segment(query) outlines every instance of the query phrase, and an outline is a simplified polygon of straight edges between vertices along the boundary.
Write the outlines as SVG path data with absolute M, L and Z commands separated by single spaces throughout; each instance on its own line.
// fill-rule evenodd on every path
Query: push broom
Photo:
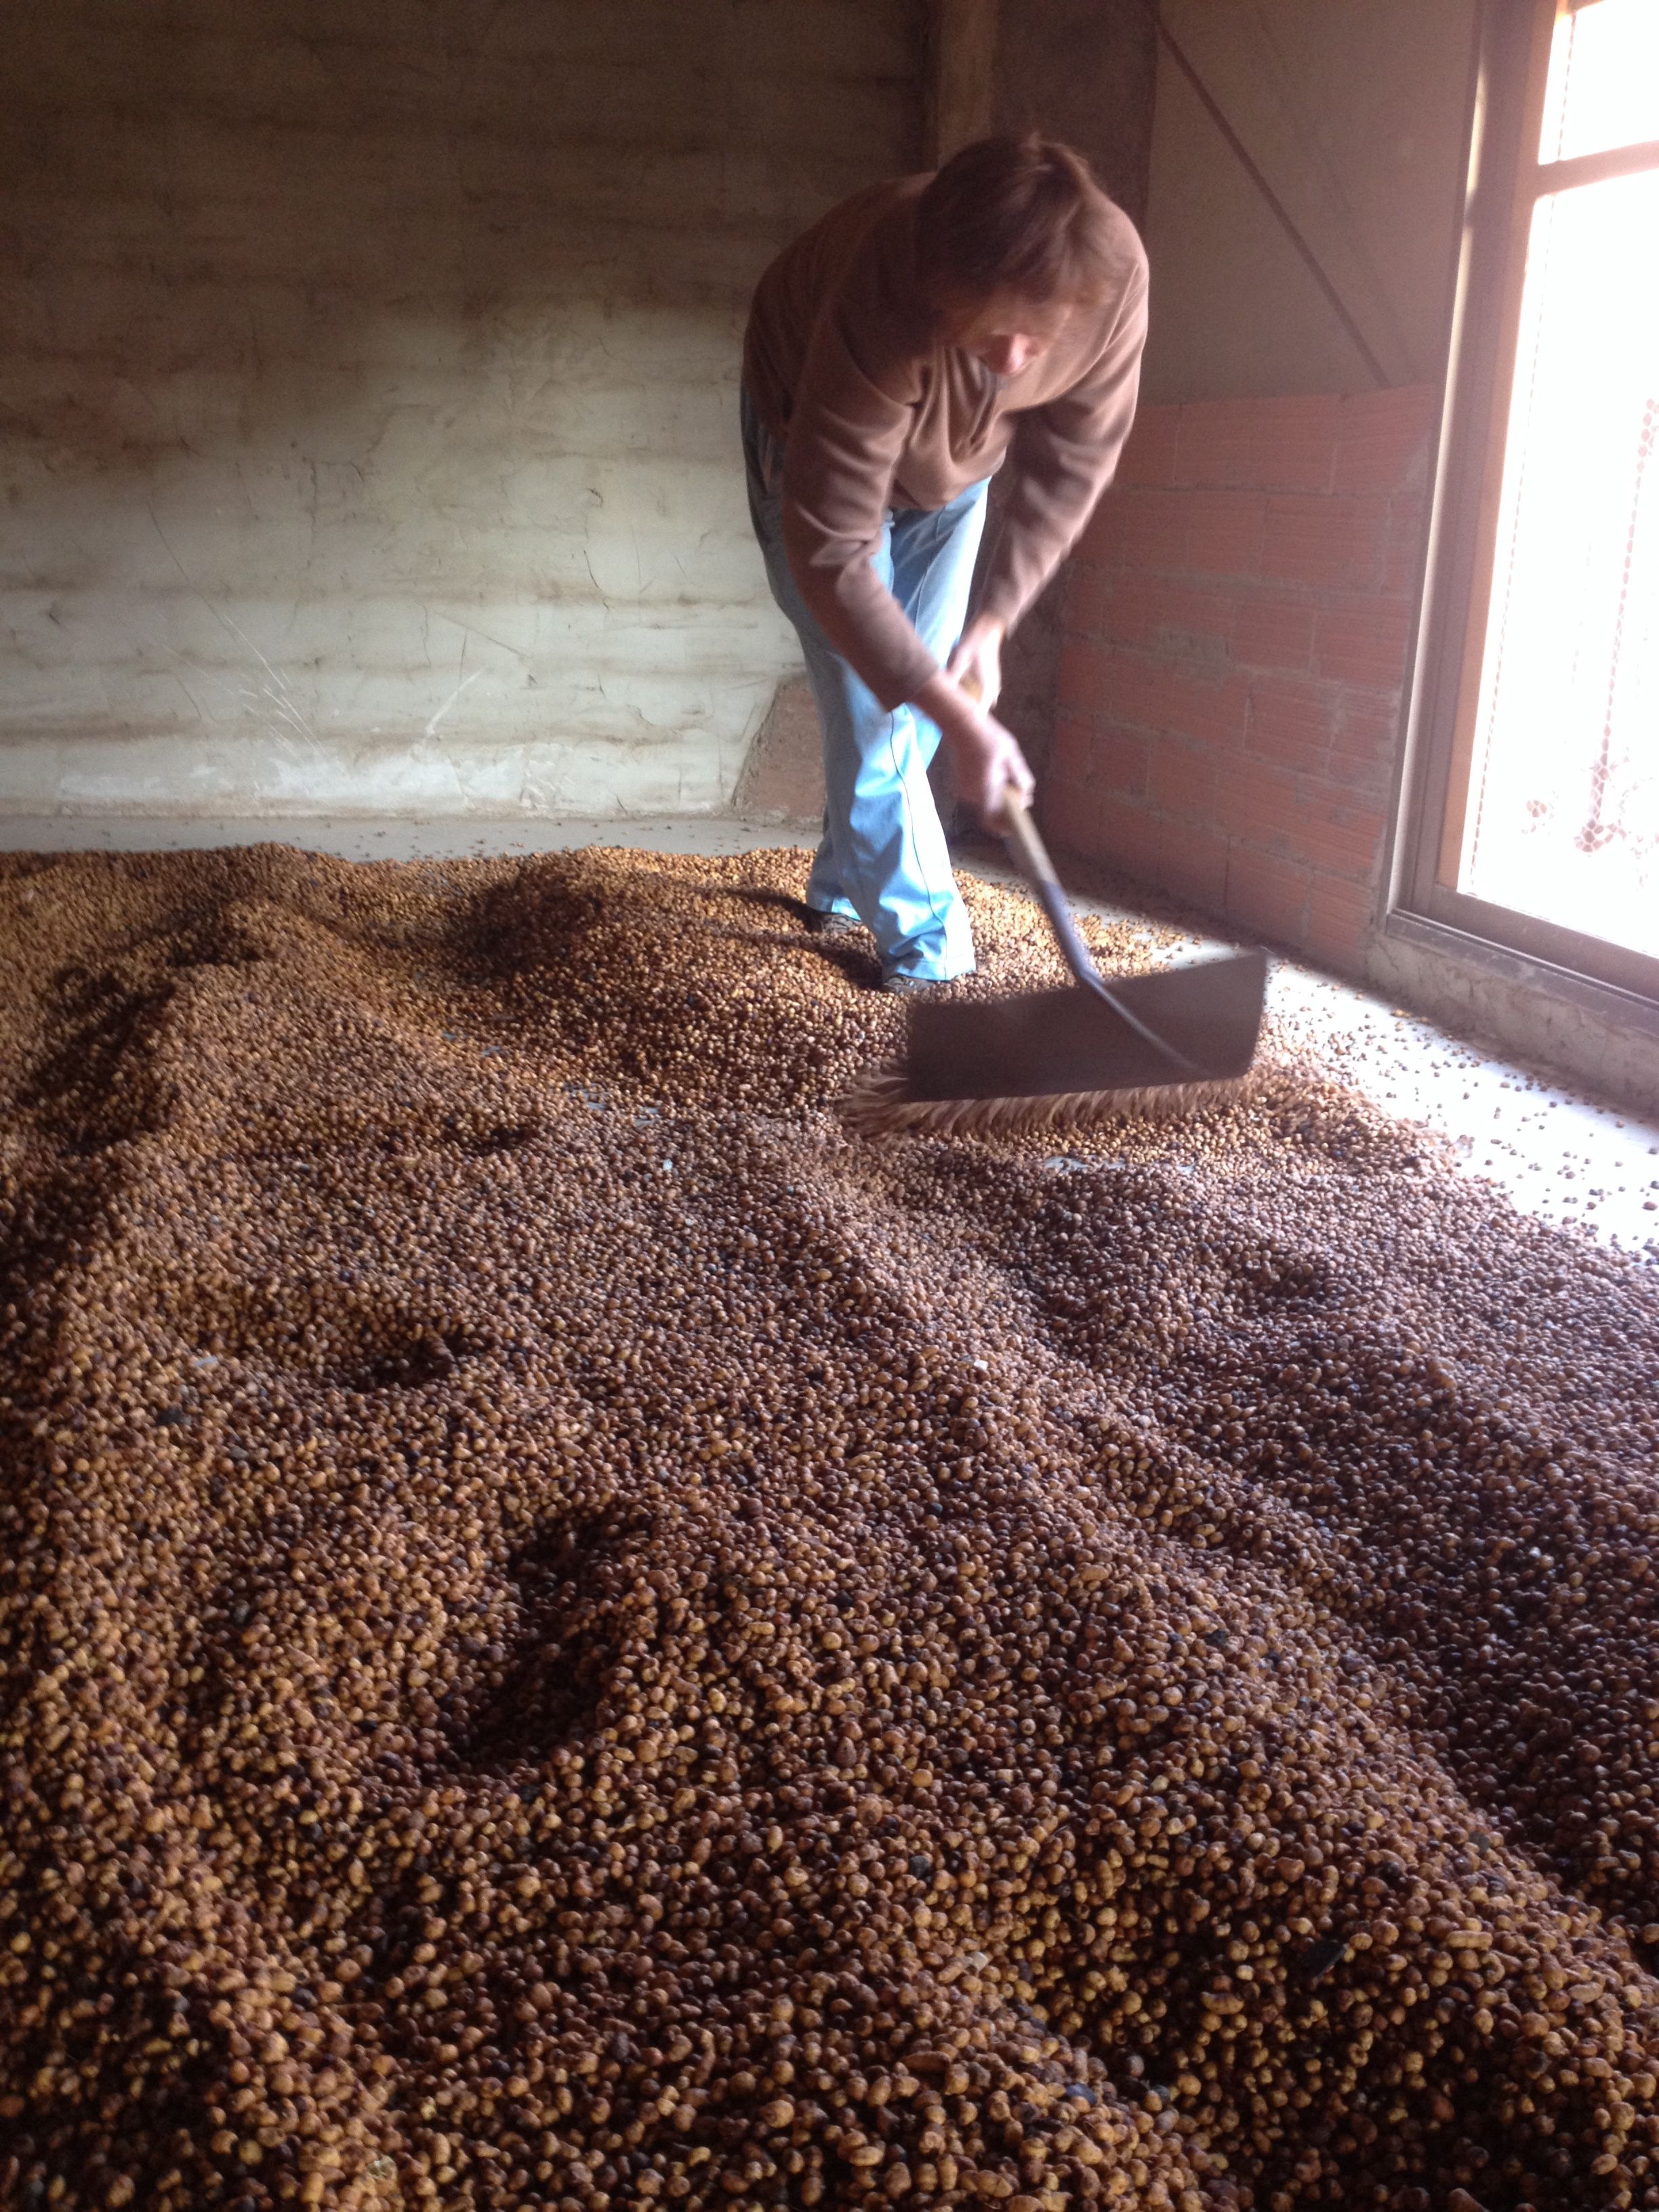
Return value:
M 902 1063 L 865 1073 L 843 1103 L 848 1122 L 868 1133 L 899 1129 L 950 1133 L 1034 1127 L 1138 1113 L 1178 1115 L 1236 1098 L 1255 1053 L 1265 1001 L 1267 956 L 1255 951 L 1108 982 L 1095 968 L 1030 812 L 1011 795 L 1004 799 L 1001 828 L 1012 858 L 1041 905 L 1076 984 L 989 1000 L 910 1001 L 906 1053 Z

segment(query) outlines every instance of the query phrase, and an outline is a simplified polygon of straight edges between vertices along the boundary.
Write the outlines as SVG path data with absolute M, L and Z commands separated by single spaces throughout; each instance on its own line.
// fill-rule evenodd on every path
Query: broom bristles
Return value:
M 1248 1077 L 1042 1096 L 923 1101 L 912 1097 L 903 1068 L 890 1064 L 862 1073 L 839 1103 L 842 1118 L 855 1133 L 870 1136 L 903 1132 L 950 1135 L 981 1133 L 1007 1133 L 1127 1118 L 1173 1119 L 1224 1109 L 1240 1103 L 1247 1092 Z

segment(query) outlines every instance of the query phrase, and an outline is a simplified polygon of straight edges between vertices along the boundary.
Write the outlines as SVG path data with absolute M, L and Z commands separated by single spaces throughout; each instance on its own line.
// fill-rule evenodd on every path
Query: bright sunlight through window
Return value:
M 1559 19 L 1554 36 L 1509 422 L 1490 602 L 1455 888 L 1475 897 L 1648 955 L 1659 956 L 1659 0 L 1591 0 Z

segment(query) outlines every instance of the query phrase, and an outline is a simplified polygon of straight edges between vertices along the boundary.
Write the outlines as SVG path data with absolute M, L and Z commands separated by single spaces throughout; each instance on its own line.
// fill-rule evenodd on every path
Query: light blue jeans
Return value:
M 945 980 L 975 971 L 973 941 L 926 771 L 940 740 L 937 726 L 908 705 L 886 710 L 830 643 L 800 599 L 784 551 L 779 485 L 782 453 L 760 422 L 746 391 L 740 403 L 750 513 L 774 598 L 797 629 L 821 726 L 827 801 L 822 837 L 806 889 L 809 907 L 857 916 L 873 935 L 885 975 Z M 935 658 L 944 662 L 961 635 L 984 520 L 987 484 L 981 481 L 941 510 L 890 510 L 873 566 Z

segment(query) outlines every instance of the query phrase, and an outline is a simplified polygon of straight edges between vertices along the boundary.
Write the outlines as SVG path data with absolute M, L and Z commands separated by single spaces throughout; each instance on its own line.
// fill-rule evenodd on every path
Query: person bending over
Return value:
M 758 281 L 744 337 L 741 417 L 750 511 L 773 594 L 798 631 L 822 727 L 828 805 L 806 899 L 820 929 L 870 928 L 888 989 L 905 990 L 973 972 L 975 951 L 926 773 L 942 732 L 963 797 L 994 827 L 1006 789 L 1029 801 L 1033 778 L 1015 738 L 995 717 L 1002 644 L 1081 532 L 1113 471 L 1133 416 L 1146 320 L 1146 260 L 1135 229 L 1073 149 L 1036 136 L 990 137 L 965 147 L 938 171 L 873 185 L 836 207 L 782 252 Z M 969 611 L 989 477 L 1006 462 L 1012 477 Z

